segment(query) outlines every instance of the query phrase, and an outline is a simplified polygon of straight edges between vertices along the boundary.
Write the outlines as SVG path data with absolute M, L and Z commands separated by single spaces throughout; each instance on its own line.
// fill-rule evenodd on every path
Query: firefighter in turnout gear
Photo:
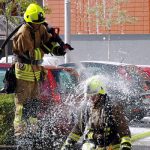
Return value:
M 61 150 L 73 150 L 76 144 L 79 140 L 81 136 L 84 137 L 82 146 L 82 150 L 131 150 L 131 134 L 126 120 L 124 115 L 122 106 L 120 104 L 111 102 L 110 101 L 103 84 L 101 81 L 99 76 L 94 76 L 88 79 L 87 79 L 84 90 L 84 94 L 86 102 L 86 107 L 85 105 L 79 114 L 78 119 L 78 120 L 68 137 L 63 145 Z
M 64 45 L 62 46 L 59 45 L 57 41 L 53 42 L 52 43 L 51 38 L 53 38 L 53 35 L 49 33 L 48 32 L 46 28 L 43 24 L 45 20 L 45 14 L 43 10 L 39 5 L 32 3 L 27 8 L 24 14 L 24 18 L 25 22 L 19 29 L 15 35 L 13 39 L 13 53 L 14 53 L 16 57 L 15 68 L 15 72 L 17 80 L 15 94 L 15 106 L 16 106 L 14 122 L 15 135 L 18 136 L 24 133 L 25 129 L 27 125 L 32 123 L 36 123 L 37 119 L 37 114 L 39 110 L 39 103 L 40 105 L 38 98 L 39 90 L 38 92 L 39 86 L 39 81 L 43 80 L 45 78 L 46 72 L 42 66 L 41 65 L 45 52 L 46 54 L 50 53 L 59 56 L 64 56 L 68 47 Z

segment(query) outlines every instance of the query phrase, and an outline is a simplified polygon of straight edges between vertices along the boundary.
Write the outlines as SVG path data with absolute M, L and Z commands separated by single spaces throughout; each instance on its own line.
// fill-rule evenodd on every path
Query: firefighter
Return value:
M 45 14 L 43 10 L 39 5 L 32 3 L 27 8 L 24 14 L 24 19 L 25 23 L 21 26 L 15 35 L 13 39 L 13 52 L 16 56 L 15 68 L 15 72 L 17 80 L 15 94 L 15 107 L 16 105 L 14 123 L 15 136 L 19 136 L 25 133 L 26 128 L 28 124 L 36 124 L 37 120 L 37 115 L 39 108 L 40 102 L 38 98 L 39 94 L 39 85 L 40 81 L 44 79 L 46 74 L 46 72 L 42 66 L 41 65 L 43 58 L 44 54 L 46 54 L 50 53 L 58 56 L 62 56 L 66 54 L 67 45 L 60 46 L 57 41 L 53 42 L 52 43 L 51 38 L 53 38 L 52 34 L 48 33 L 46 28 L 43 24 L 45 21 Z
M 118 103 L 116 103 L 110 102 L 109 98 L 106 92 L 106 90 L 102 82 L 101 81 L 99 76 L 94 76 L 88 79 L 87 80 L 84 89 L 84 93 L 86 104 L 83 108 L 79 114 L 79 117 L 77 122 L 63 145 L 61 150 L 67 150 L 76 149 L 74 148 L 77 142 L 83 138 L 82 150 L 131 150 L 131 137 L 130 130 L 124 115 L 122 106 Z

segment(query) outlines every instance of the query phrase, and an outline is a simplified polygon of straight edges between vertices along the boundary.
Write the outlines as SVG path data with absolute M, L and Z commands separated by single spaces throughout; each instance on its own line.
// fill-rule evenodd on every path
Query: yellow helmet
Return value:
M 104 85 L 101 81 L 99 76 L 94 76 L 88 79 L 87 80 L 85 86 L 85 92 L 87 95 L 91 95 L 100 94 L 105 95 L 106 93 L 106 91 Z
M 39 5 L 35 4 L 31 3 L 33 4 L 30 4 L 27 8 L 25 13 L 24 14 L 24 20 L 27 22 L 36 24 L 40 24 L 44 22 L 45 20 L 45 15 L 44 11 Z

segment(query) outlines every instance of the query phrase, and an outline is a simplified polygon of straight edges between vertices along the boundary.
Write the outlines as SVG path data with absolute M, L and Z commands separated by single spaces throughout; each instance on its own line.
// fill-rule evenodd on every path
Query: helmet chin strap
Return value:
M 33 26 L 33 23 L 28 22 L 27 24 L 29 25 L 31 29 L 33 29 L 34 32 L 38 30 L 39 30 L 41 24 L 39 24 L 39 27 L 35 29 Z
M 28 24 L 30 28 L 32 28 L 33 30 L 32 23 L 28 22 L 25 24 Z

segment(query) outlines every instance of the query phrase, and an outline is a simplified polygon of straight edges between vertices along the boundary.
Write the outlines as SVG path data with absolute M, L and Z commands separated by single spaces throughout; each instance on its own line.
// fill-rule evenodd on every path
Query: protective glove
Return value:
M 94 132 L 93 131 L 89 131 L 86 136 L 86 139 L 91 140 L 93 140 L 94 136 Z
M 122 137 L 120 146 L 120 150 L 131 150 L 132 146 L 131 145 L 131 138 L 127 136 L 123 137 Z
M 54 55 L 60 56 L 64 56 L 66 54 L 67 50 L 67 49 L 72 50 L 74 49 L 68 44 L 63 44 L 65 45 L 59 46 L 59 47 L 54 49 L 53 51 Z M 55 51 L 55 49 L 56 49 L 56 50 Z
M 63 45 L 63 49 L 67 50 L 65 49 L 74 50 L 74 48 L 70 47 L 72 46 L 67 43 Z
M 120 150 L 131 150 L 131 144 L 129 143 L 123 143 L 122 145 L 121 143 Z

